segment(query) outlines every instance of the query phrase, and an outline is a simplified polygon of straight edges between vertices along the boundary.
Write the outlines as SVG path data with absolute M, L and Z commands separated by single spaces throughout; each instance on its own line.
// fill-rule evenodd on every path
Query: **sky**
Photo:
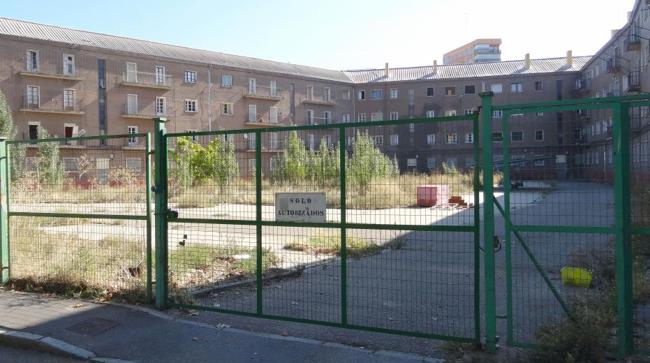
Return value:
M 541 1 L 519 0 L 353 0 L 226 0 L 114 0 L 106 1 L 74 0 L 58 1 L 32 0 L 27 7 L 25 0 L 0 0 L 0 16 L 72 28 L 266 59 L 338 70 L 353 69 L 382 68 L 387 61 L 391 67 L 430 65 L 436 58 L 441 65 L 444 53 L 476 38 L 502 37 L 502 60 L 523 59 L 527 52 L 534 58 L 562 57 L 571 49 L 574 55 L 592 55 L 609 39 L 612 30 L 625 25 L 627 12 L 632 10 L 635 0 L 547 0 Z

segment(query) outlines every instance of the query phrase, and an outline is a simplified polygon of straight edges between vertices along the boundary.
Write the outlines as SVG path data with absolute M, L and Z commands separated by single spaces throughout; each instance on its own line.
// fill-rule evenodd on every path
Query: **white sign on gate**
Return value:
M 301 222 L 322 223 L 326 221 L 326 197 L 325 193 L 276 193 L 275 198 L 275 207 L 276 221 L 289 222 Z

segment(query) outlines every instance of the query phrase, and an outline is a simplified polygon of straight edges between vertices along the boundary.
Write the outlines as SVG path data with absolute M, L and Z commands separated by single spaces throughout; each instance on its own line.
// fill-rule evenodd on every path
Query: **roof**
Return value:
M 351 82 L 344 73 L 340 71 L 319 68 L 247 57 L 154 42 L 66 28 L 0 17 L 0 36 L 5 36 L 35 39 L 108 50 L 126 52 L 149 56 L 162 57 L 175 60 L 197 62 L 206 64 L 277 73 L 341 82 Z
M 31 22 L 0 17 L 0 36 L 33 39 L 103 50 L 116 51 L 148 56 L 159 57 L 181 61 L 195 62 L 212 65 L 274 73 L 346 83 L 367 83 L 422 80 L 455 79 L 478 77 L 490 77 L 523 74 L 569 72 L 578 72 L 592 57 L 574 57 L 573 67 L 566 67 L 565 58 L 537 59 L 531 61 L 531 68 L 524 70 L 524 60 L 458 65 L 439 65 L 434 75 L 433 66 L 398 68 L 390 69 L 388 78 L 384 77 L 385 69 L 377 69 L 340 71 L 253 58 L 154 42 L 35 23 Z
M 351 70 L 344 72 L 354 83 L 375 83 L 405 81 L 457 79 L 535 74 L 574 72 L 579 72 L 586 63 L 590 60 L 592 56 L 579 56 L 573 58 L 573 64 L 570 68 L 566 64 L 566 58 L 531 59 L 530 67 L 525 69 L 525 60 L 493 62 L 457 65 L 438 65 L 435 74 L 433 65 L 429 66 L 398 68 L 389 68 L 389 76 L 385 78 L 385 69 Z

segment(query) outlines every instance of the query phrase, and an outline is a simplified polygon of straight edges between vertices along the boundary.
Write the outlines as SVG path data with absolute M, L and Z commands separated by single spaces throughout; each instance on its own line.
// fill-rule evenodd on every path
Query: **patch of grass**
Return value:
M 341 235 L 319 235 L 296 241 L 291 242 L 282 247 L 286 250 L 297 251 L 316 254 L 339 255 L 341 246 Z M 353 258 L 360 258 L 378 254 L 383 250 L 389 248 L 398 249 L 403 246 L 403 241 L 400 237 L 390 241 L 385 244 L 378 244 L 372 241 L 367 241 L 361 238 L 352 236 L 346 236 L 346 246 L 347 256 Z

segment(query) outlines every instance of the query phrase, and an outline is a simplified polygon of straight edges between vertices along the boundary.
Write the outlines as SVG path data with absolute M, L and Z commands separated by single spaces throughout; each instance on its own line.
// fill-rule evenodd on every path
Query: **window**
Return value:
M 413 168 L 417 167 L 417 159 L 415 158 L 408 158 L 407 161 L 407 167 Z
M 501 110 L 496 110 L 494 111 L 493 112 L 493 118 L 502 118 L 503 116 L 503 111 Z
M 432 170 L 436 168 L 436 158 L 434 157 L 428 157 L 427 160 L 427 168 L 430 170 Z
M 375 136 L 371 136 L 373 143 L 374 146 L 383 146 L 384 140 L 383 135 L 373 135 Z
M 426 88 L 426 96 L 429 97 L 433 97 L 434 95 L 434 89 L 433 87 L 430 87 Z
M 125 160 L 126 168 L 131 171 L 136 173 L 140 173 L 142 169 L 142 160 L 139 158 L 131 158 L 127 157 Z
M 535 81 L 534 85 L 535 91 L 543 91 L 543 82 L 541 81 Z
M 278 115 L 279 111 L 278 107 L 271 107 L 270 110 L 269 115 L 269 119 L 270 123 L 277 124 L 278 122 Z
M 275 150 L 279 149 L 279 134 L 277 133 L 270 133 L 269 136 L 269 147 L 271 150 Z
M 126 113 L 129 115 L 134 115 L 138 114 L 138 108 L 139 110 L 138 103 L 138 95 L 136 94 L 128 94 L 127 97 L 127 102 Z
M 79 167 L 78 158 L 74 157 L 64 157 L 62 158 L 63 162 L 64 170 L 66 172 L 75 172 L 79 171 Z
M 492 84 L 490 89 L 493 93 L 498 94 L 503 92 L 503 89 L 502 84 Z
M 536 115 L 538 117 L 542 117 L 544 116 L 544 112 L 537 112 Z
M 249 159 L 248 162 L 248 170 L 251 175 L 256 174 L 256 159 Z
M 357 116 L 357 120 L 358 122 L 362 122 L 366 121 L 366 113 L 358 113 Z
M 326 102 L 330 102 L 331 100 L 331 89 L 329 87 L 325 87 L 324 90 L 324 99 Z
M 429 118 L 434 118 L 435 116 L 435 111 L 433 110 L 430 110 L 426 111 L 426 117 Z
M 276 97 L 277 95 L 277 81 L 273 80 L 271 80 L 269 85 L 270 89 L 270 96 L 272 97 Z
M 131 62 L 127 62 L 126 65 L 126 82 L 135 83 L 137 82 L 137 63 Z
M 383 97 L 383 90 L 381 89 L 373 89 L 371 93 L 371 95 L 372 99 L 376 100 L 384 98 Z
M 29 139 L 31 140 L 35 140 L 39 138 L 39 134 L 40 122 L 33 121 L 29 121 L 31 122 L 28 122 L 29 134 Z
M 457 144 L 458 142 L 458 138 L 457 133 L 448 133 L 447 136 L 447 144 Z
M 309 134 L 308 137 L 308 149 L 310 150 L 314 150 L 315 148 L 315 138 L 314 134 Z
M 221 79 L 221 87 L 224 88 L 231 88 L 233 84 L 233 76 L 228 74 L 222 74 Z
M 256 123 L 257 121 L 257 109 L 255 104 L 249 104 L 248 107 L 248 122 L 251 123 Z
M 390 98 L 393 99 L 397 99 L 399 96 L 399 90 L 396 88 L 391 88 L 390 91 Z
M 410 133 L 414 133 L 415 131 L 415 125 L 414 123 L 410 123 L 409 126 L 409 131 Z
M 36 108 L 40 107 L 40 86 L 28 85 L 27 88 L 27 102 L 26 106 L 29 108 Z
M 473 85 L 465 85 L 464 89 L 464 93 L 467 95 L 471 94 L 475 94 L 476 92 L 475 86 Z
M 164 97 L 156 97 L 155 104 L 155 109 L 156 115 L 160 116 L 162 115 L 166 115 L 166 98 Z
M 313 100 L 314 98 L 314 87 L 312 86 L 307 86 L 307 99 L 309 100 Z
M 523 91 L 523 87 L 522 83 L 511 83 L 511 93 L 522 93 Z
M 445 112 L 445 116 L 449 117 L 456 116 L 457 114 L 456 110 L 448 110 L 446 111 Z
M 399 120 L 399 113 L 394 111 L 393 111 L 391 112 L 390 112 L 389 116 L 390 120 Z
M 545 166 L 545 160 L 537 160 L 534 162 L 534 166 L 538 167 L 542 167 Z
M 397 134 L 394 134 L 390 135 L 390 144 L 391 146 L 395 146 L 399 144 L 399 135 Z
M 544 130 L 536 130 L 535 133 L 535 141 L 543 141 L 544 139 Z
M 254 78 L 249 78 L 248 87 L 248 94 L 251 95 L 255 95 L 256 93 L 256 79 Z
M 163 66 L 155 66 L 155 80 L 156 84 L 166 85 L 165 67 Z
M 39 52 L 36 50 L 28 50 L 26 54 L 26 67 L 27 71 L 32 72 L 38 72 L 39 70 Z
M 428 134 L 427 137 L 427 145 L 434 145 L 435 143 L 436 137 L 435 139 L 435 134 Z
M 233 103 L 221 103 L 221 111 L 222 115 L 233 115 Z
M 474 109 L 472 108 L 468 109 L 465 110 L 465 115 L 473 115 L 474 113 Z
M 74 89 L 64 89 L 63 94 L 63 104 L 64 110 L 74 110 L 75 108 L 75 95 L 76 93 Z
M 360 100 L 364 100 L 366 99 L 366 95 L 365 90 L 359 90 L 358 93 L 358 99 Z
M 332 120 L 331 119 L 331 111 L 327 111 L 323 112 L 323 119 L 325 124 L 330 124 Z
M 106 184 L 108 181 L 108 177 L 110 165 L 110 158 L 97 158 L 95 161 L 95 169 L 97 182 L 100 184 Z
M 184 82 L 189 84 L 193 84 L 197 82 L 197 73 L 196 71 L 192 71 L 186 70 L 184 74 Z
M 512 131 L 511 134 L 511 141 L 514 142 L 523 142 L 523 131 Z
M 185 101 L 185 112 L 195 113 L 198 109 L 197 108 L 197 100 L 187 99 Z
M 67 54 L 63 54 L 63 74 L 71 76 L 75 74 L 75 59 L 74 55 Z
M 371 113 L 370 117 L 370 121 L 379 121 L 383 120 L 383 113 L 381 112 L 373 112 L 375 113 Z
M 307 120 L 309 125 L 313 125 L 315 124 L 314 111 L 312 110 L 307 110 Z
M 466 133 L 465 136 L 465 143 L 470 144 L 474 143 L 474 137 L 473 133 Z
M 246 136 L 248 140 L 248 150 L 255 150 L 256 148 L 256 134 L 254 133 L 250 133 L 246 135 Z M 256 159 L 251 159 L 254 160 Z
M 132 146 L 137 145 L 138 141 L 138 138 L 134 136 L 131 136 L 127 138 L 128 146 Z M 138 127 L 136 126 L 127 126 L 127 133 L 130 135 L 137 134 L 138 132 Z
M 503 140 L 503 133 L 501 132 L 493 132 L 492 135 L 492 141 L 495 142 L 502 142 Z
M 342 93 L 342 99 L 345 100 L 350 100 L 351 96 L 351 94 L 350 90 L 344 90 Z
M 448 96 L 455 96 L 456 94 L 456 88 L 454 87 L 446 87 L 445 90 L 445 95 Z
M 343 113 L 341 116 L 341 122 L 343 123 L 347 123 L 351 122 L 351 114 L 349 113 Z

